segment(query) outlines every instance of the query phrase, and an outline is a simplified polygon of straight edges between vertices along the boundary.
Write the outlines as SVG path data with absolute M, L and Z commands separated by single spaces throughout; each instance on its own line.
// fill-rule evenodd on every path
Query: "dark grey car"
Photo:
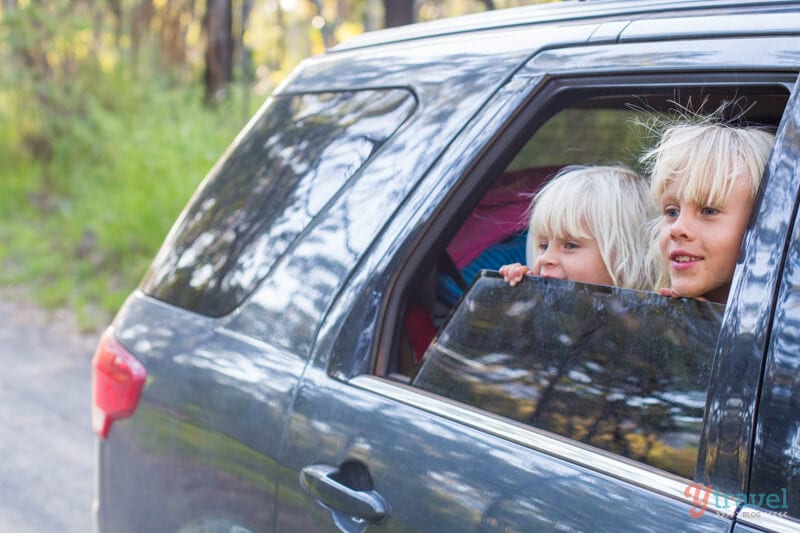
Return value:
M 635 1 L 561 4 L 515 9 L 364 35 L 303 63 L 263 106 L 204 181 L 173 228 L 145 278 L 109 328 L 95 355 L 93 421 L 99 436 L 95 518 L 98 531 L 487 530 L 520 531 L 787 531 L 800 529 L 800 227 L 795 223 L 800 185 L 800 3 L 775 1 Z M 565 164 L 635 163 L 647 140 L 635 125 L 642 117 L 669 116 L 679 108 L 710 109 L 733 99 L 738 119 L 777 130 L 777 139 L 747 231 L 727 306 L 665 299 L 649 293 L 549 280 L 529 280 L 513 290 L 489 270 L 519 258 L 526 237 L 519 222 L 532 192 Z

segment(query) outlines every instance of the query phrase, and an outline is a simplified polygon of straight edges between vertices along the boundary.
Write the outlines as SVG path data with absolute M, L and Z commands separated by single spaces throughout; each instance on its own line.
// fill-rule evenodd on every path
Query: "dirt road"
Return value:
M 64 312 L 46 312 L 31 303 L 22 290 L 0 289 L 0 456 L 0 531 L 27 532 L 57 531 L 62 532 L 91 532 L 91 504 L 93 485 L 94 438 L 90 420 L 90 361 L 98 335 L 79 335 L 73 318 Z

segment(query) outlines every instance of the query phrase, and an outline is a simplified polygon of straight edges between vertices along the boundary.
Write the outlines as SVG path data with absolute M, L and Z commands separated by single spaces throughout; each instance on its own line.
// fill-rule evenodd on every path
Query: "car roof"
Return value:
M 389 44 L 489 30 L 500 30 L 529 25 L 556 25 L 567 23 L 612 21 L 627 18 L 643 19 L 709 13 L 722 14 L 734 12 L 738 14 L 762 12 L 766 9 L 777 8 L 798 4 L 797 0 L 756 0 L 752 1 L 730 0 L 637 0 L 577 1 L 551 3 L 497 10 L 367 32 L 329 49 L 327 54 Z

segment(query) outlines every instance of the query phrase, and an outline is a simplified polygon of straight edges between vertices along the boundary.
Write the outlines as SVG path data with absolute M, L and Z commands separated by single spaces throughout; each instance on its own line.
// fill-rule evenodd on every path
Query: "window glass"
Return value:
M 483 271 L 474 282 L 423 357 L 423 362 L 411 383 L 416 387 L 693 479 L 711 364 L 724 306 L 695 300 L 674 300 L 653 293 L 533 277 L 512 288 L 496 273 Z
M 251 292 L 309 223 L 410 114 L 415 104 L 413 96 L 405 90 L 375 90 L 367 91 L 278 96 L 270 102 L 231 152 L 212 173 L 177 222 L 142 284 L 142 290 L 155 297 L 206 315 L 220 316 L 229 312 Z
M 553 166 L 605 164 L 624 164 L 634 169 L 638 168 L 638 156 L 642 153 L 647 141 L 647 130 L 642 126 L 638 126 L 647 119 L 639 109 L 608 109 L 602 108 L 592 109 L 587 102 L 583 107 L 569 108 L 561 111 L 545 123 L 526 144 L 509 165 L 510 170 L 536 167 Z
M 547 182 L 567 167 L 577 165 L 625 165 L 646 176 L 637 159 L 657 140 L 659 129 L 672 121 L 691 116 L 691 110 L 710 113 L 727 102 L 723 119 L 774 127 L 779 121 L 788 97 L 785 87 L 779 85 L 725 86 L 698 87 L 653 87 L 645 89 L 579 89 L 563 92 L 537 108 L 535 114 L 520 113 L 518 120 L 524 124 L 518 135 L 497 142 L 492 157 L 496 157 L 496 165 L 479 176 L 472 175 L 464 180 L 464 189 L 471 187 L 474 193 L 452 196 L 459 199 L 439 212 L 451 211 L 434 244 L 423 252 L 427 255 L 402 291 L 400 318 L 387 326 L 394 329 L 388 355 L 377 359 L 374 372 L 406 382 L 416 371 L 428 346 L 475 274 L 482 269 L 495 270 L 506 264 L 528 262 L 528 226 L 531 201 Z

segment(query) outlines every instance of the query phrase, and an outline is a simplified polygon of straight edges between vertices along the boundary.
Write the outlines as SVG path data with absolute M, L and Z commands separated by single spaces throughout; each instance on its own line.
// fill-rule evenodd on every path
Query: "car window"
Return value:
M 220 316 L 229 312 L 252 291 L 301 232 L 412 112 L 416 101 L 408 91 L 396 89 L 276 96 L 268 102 L 244 134 L 210 174 L 175 225 L 141 285 L 144 292 L 159 299 L 209 316 Z
M 592 100 L 588 101 L 584 106 L 564 109 L 549 120 L 533 135 L 508 166 L 509 171 L 535 167 L 562 166 L 580 164 L 624 164 L 635 170 L 638 166 L 638 157 L 647 145 L 646 129 L 636 125 L 645 123 L 648 115 L 635 103 L 637 99 L 630 99 L 628 107 L 622 108 L 590 107 Z
M 430 346 L 411 384 L 416 387 L 688 478 L 693 478 L 710 371 L 724 306 L 703 301 L 669 299 L 653 293 L 552 279 L 531 277 L 512 289 L 496 272 L 481 272 Z
M 584 448 L 581 463 L 611 473 L 623 461 L 633 468 L 646 467 L 660 479 L 671 479 L 683 486 L 691 480 L 705 481 L 708 461 L 717 461 L 713 440 L 720 408 L 711 401 L 726 401 L 725 385 L 711 375 L 711 370 L 734 372 L 740 367 L 713 365 L 718 344 L 724 305 L 686 299 L 672 300 L 657 293 L 531 277 L 512 288 L 496 272 L 503 264 L 525 261 L 528 212 L 533 196 L 567 165 L 625 164 L 643 173 L 637 159 L 657 138 L 656 120 L 686 118 L 686 108 L 713 110 L 730 101 L 730 120 L 774 130 L 780 122 L 790 94 L 784 83 L 740 85 L 734 80 L 714 86 L 587 88 L 584 80 L 563 79 L 557 85 L 577 87 L 562 94 L 536 89 L 539 96 L 504 124 L 447 196 L 443 196 L 421 232 L 426 236 L 399 250 L 396 266 L 386 274 L 388 291 L 378 307 L 376 342 L 372 352 L 372 365 L 332 367 L 344 376 L 370 371 L 391 381 L 403 382 L 402 393 L 422 408 L 440 398 L 453 408 L 452 419 L 513 441 L 519 434 L 526 446 L 561 457 L 554 449 L 540 447 L 541 440 L 563 442 L 571 449 Z M 725 460 L 746 471 L 749 458 L 729 453 Z M 753 405 L 744 395 L 740 410 L 725 410 L 731 425 L 737 415 Z M 757 277 L 752 262 L 738 262 L 739 275 Z M 734 297 L 727 305 L 734 308 L 748 304 Z M 745 239 L 742 252 L 746 255 L 752 244 Z M 366 345 L 372 337 L 362 335 L 358 340 Z M 743 489 L 725 487 L 732 493 Z
M 617 91 L 581 89 L 575 93 L 552 97 L 552 101 L 541 107 L 540 116 L 533 115 L 516 138 L 500 142 L 495 157 L 503 163 L 483 175 L 475 188 L 477 201 L 453 201 L 455 215 L 430 233 L 440 232 L 422 267 L 410 277 L 401 303 L 400 320 L 389 325 L 395 329 L 390 356 L 378 358 L 376 373 L 404 379 L 413 374 L 423 358 L 424 351 L 474 276 L 482 269 L 496 270 L 508 263 L 527 263 L 526 251 L 528 216 L 532 198 L 552 178 L 569 165 L 625 165 L 646 176 L 638 159 L 657 137 L 656 124 L 686 116 L 687 109 L 714 110 L 724 102 L 737 102 L 729 106 L 730 118 L 770 128 L 778 124 L 789 95 L 785 86 L 764 84 L 745 87 L 729 86 L 707 87 L 700 85 L 677 90 L 672 87 Z M 448 205 L 439 208 L 446 213 Z

